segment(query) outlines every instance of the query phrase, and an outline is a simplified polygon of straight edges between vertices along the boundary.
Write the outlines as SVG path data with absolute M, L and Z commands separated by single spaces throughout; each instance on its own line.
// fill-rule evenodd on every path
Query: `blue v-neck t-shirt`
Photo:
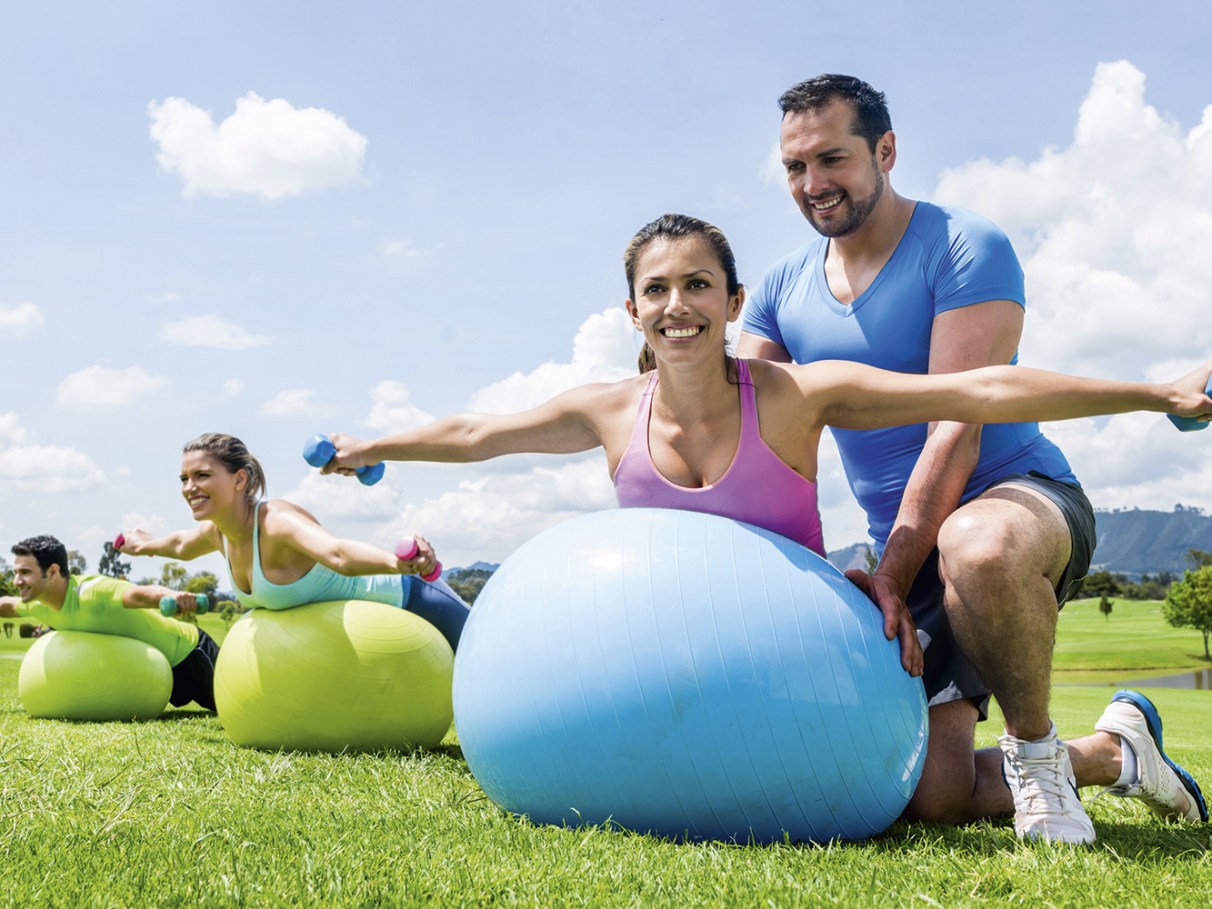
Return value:
M 1026 306 L 1023 272 L 1008 238 L 991 222 L 965 210 L 918 202 L 901 242 L 870 286 L 851 304 L 840 303 L 829 289 L 824 269 L 829 240 L 820 236 L 769 269 L 746 306 L 743 330 L 780 344 L 797 364 L 832 359 L 855 361 L 898 372 L 928 373 L 932 322 L 939 313 L 1002 298 Z M 868 516 L 869 532 L 881 551 L 894 521 L 910 475 L 927 439 L 927 424 L 862 431 L 833 429 L 852 491 Z M 990 484 L 1008 475 L 1035 471 L 1063 482 L 1078 483 L 1063 453 L 1041 433 L 1037 423 L 987 424 L 982 431 L 979 461 L 965 488 L 964 500 L 980 494 Z

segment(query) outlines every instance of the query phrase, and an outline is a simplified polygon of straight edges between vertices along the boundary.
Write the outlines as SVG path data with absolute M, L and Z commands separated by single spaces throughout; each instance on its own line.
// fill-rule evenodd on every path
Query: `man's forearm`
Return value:
M 950 423 L 938 424 L 927 441 L 908 481 L 898 514 L 876 571 L 894 578 L 904 591 L 908 591 L 921 566 L 935 545 L 939 530 L 946 519 L 959 505 L 966 485 L 978 460 L 981 426 Z

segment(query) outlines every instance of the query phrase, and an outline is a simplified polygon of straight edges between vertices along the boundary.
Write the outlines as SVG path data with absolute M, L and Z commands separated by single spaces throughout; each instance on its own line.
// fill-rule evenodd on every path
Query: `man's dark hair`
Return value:
M 885 95 L 864 81 L 855 77 L 838 74 L 823 74 L 792 86 L 779 97 L 779 106 L 785 116 L 789 113 L 817 112 L 836 100 L 846 101 L 854 105 L 855 115 L 851 130 L 852 134 L 864 137 L 873 153 L 879 140 L 892 126 Z
M 61 575 L 66 579 L 69 575 L 67 551 L 63 543 L 53 536 L 43 534 L 22 540 L 12 546 L 11 551 L 14 555 L 23 556 L 31 556 L 35 559 L 44 575 L 51 565 L 57 564 L 60 568 Z

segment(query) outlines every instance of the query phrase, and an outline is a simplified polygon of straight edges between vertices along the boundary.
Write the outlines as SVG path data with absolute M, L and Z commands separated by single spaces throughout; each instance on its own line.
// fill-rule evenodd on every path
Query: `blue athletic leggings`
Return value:
M 463 627 L 470 613 L 468 605 L 441 579 L 431 583 L 412 575 L 401 575 L 404 585 L 404 609 L 417 615 L 436 627 L 451 646 L 452 651 L 456 651 Z

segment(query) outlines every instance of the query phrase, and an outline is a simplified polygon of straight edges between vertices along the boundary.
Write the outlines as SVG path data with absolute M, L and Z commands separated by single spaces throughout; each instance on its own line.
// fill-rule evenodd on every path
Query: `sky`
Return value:
M 482 465 L 391 465 L 377 487 L 310 472 L 300 453 L 313 432 L 376 436 L 465 410 L 501 412 L 533 405 L 574 384 L 631 376 L 640 340 L 625 316 L 622 251 L 636 229 L 666 211 L 690 213 L 719 225 L 731 239 L 743 282 L 756 286 L 766 268 L 813 237 L 777 167 L 778 96 L 791 84 L 825 71 L 859 75 L 887 93 L 899 148 L 891 184 L 903 195 L 974 209 L 1011 236 L 1027 273 L 1028 307 L 1021 362 L 1091 376 L 1168 381 L 1212 356 L 1212 19 L 1205 2 L 971 3 L 672 2 L 665 0 L 395 3 L 76 2 L 6 0 L 0 15 L 0 336 L 5 341 L 0 404 L 0 541 L 53 532 L 95 567 L 105 541 L 134 526 L 156 534 L 192 525 L 177 482 L 182 444 L 206 431 L 235 433 L 264 463 L 271 495 L 303 504 L 334 532 L 389 547 L 405 532 L 424 533 L 447 566 L 500 561 L 534 533 L 576 514 L 614 505 L 603 456 L 515 456 Z M 1212 507 L 1212 433 L 1179 434 L 1158 414 L 1048 424 L 1098 508 Z M 865 521 L 852 500 L 832 444 L 825 444 L 818 484 L 829 549 L 865 540 Z M 159 560 L 136 558 L 132 576 L 159 575 Z M 189 565 L 227 577 L 216 555 Z

